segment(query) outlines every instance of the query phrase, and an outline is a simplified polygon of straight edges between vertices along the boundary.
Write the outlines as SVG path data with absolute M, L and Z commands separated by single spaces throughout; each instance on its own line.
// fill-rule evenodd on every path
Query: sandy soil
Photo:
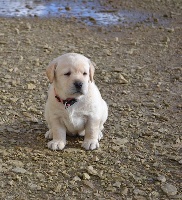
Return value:
M 181 199 L 181 168 L 182 160 L 181 151 L 182 142 L 181 130 L 182 116 L 181 112 L 182 104 L 182 80 L 181 75 L 182 53 L 182 27 L 181 8 L 180 1 L 158 1 L 152 4 L 145 1 L 140 5 L 133 1 L 123 1 L 122 5 L 115 4 L 111 6 L 123 7 L 155 11 L 166 18 L 167 22 L 164 26 L 160 24 L 160 19 L 153 19 L 153 23 L 140 23 L 126 27 L 119 25 L 111 27 L 88 27 L 75 21 L 54 18 L 46 19 L 33 18 L 29 19 L 0 18 L 0 54 L 1 64 L 0 121 L 0 193 L 1 199 L 20 199 L 24 200 L 37 199 L 57 200 L 64 199 L 97 199 L 152 200 Z M 109 106 L 109 117 L 105 126 L 104 137 L 100 144 L 100 149 L 93 151 L 86 151 L 80 147 L 84 138 L 78 137 L 67 137 L 67 147 L 62 151 L 52 151 L 47 148 L 47 140 L 43 137 L 47 129 L 43 114 L 47 93 L 48 81 L 45 75 L 45 68 L 52 59 L 66 52 L 72 52 L 81 53 L 88 57 L 96 63 L 95 81 Z

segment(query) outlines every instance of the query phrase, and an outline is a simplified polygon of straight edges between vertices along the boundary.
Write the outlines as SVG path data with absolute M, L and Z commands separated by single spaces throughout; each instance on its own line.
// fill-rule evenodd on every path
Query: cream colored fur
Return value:
M 102 137 L 103 124 L 104 124 L 107 118 L 108 114 L 108 108 L 106 102 L 103 100 L 99 91 L 93 80 L 94 71 L 94 67 L 90 60 L 84 56 L 79 54 L 73 53 L 69 53 L 61 56 L 53 60 L 49 65 L 46 70 L 47 75 L 51 83 L 48 93 L 48 99 L 46 103 L 45 110 L 45 117 L 48 125 L 49 131 L 45 135 L 46 138 L 53 139 L 48 143 L 48 147 L 53 150 L 61 150 L 65 147 L 66 143 L 66 134 L 70 134 L 75 135 L 75 134 L 84 135 L 84 140 L 82 146 L 84 148 L 87 150 L 91 150 L 95 149 L 99 147 L 99 141 Z M 63 103 L 57 101 L 55 97 L 55 92 L 60 98 L 64 100 L 68 98 L 74 98 L 78 101 L 66 109 Z M 74 84 L 76 80 L 83 83 L 82 87 L 80 92 L 77 92 Z

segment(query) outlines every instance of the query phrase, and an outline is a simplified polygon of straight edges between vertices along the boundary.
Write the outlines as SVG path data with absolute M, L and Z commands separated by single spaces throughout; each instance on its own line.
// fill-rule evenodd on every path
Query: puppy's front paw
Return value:
M 48 139 L 52 139 L 53 137 L 52 131 L 50 130 L 45 133 L 45 138 Z
M 64 141 L 60 140 L 53 140 L 49 142 L 48 143 L 48 148 L 52 149 L 53 150 L 60 150 L 64 149 L 64 148 L 66 144 Z
M 97 139 L 86 139 L 88 140 L 84 140 L 82 144 L 82 147 L 86 149 L 87 150 L 93 150 L 99 148 L 99 143 Z

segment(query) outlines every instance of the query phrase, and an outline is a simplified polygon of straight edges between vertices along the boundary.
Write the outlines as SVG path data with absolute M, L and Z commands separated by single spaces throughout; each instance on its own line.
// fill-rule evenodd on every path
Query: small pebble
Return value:
M 165 181 L 166 183 L 166 179 L 165 176 L 161 175 L 158 175 L 157 180 L 159 180 L 159 181 L 164 183 Z
M 173 196 L 177 194 L 177 189 L 174 185 L 167 183 L 166 183 L 162 185 L 161 188 L 163 191 L 165 193 L 169 196 Z
M 23 174 L 27 172 L 24 168 L 16 167 L 17 168 L 13 168 L 12 171 L 18 173 L 22 173 Z
M 89 180 L 90 178 L 89 174 L 85 173 L 83 173 L 83 177 L 84 181 L 85 179 Z

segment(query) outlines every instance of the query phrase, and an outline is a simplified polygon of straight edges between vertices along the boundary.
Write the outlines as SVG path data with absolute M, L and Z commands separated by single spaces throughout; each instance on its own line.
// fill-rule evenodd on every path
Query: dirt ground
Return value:
M 53 200 L 95 199 L 102 200 L 155 200 L 182 199 L 182 187 L 181 172 L 182 156 L 181 152 L 182 142 L 181 132 L 182 128 L 182 35 L 182 21 L 181 12 L 182 4 L 178 1 L 146 1 L 140 4 L 135 1 L 122 1 L 122 5 L 117 4 L 113 1 L 101 1 L 110 4 L 111 7 L 145 10 L 159 14 L 162 18 L 151 18 L 148 23 L 139 23 L 128 26 L 117 25 L 108 27 L 90 27 L 81 23 L 77 23 L 74 19 L 70 20 L 54 18 L 45 19 L 35 18 L 0 18 L 0 77 L 1 83 L 0 98 L 1 102 L 0 109 L 0 199 L 7 200 L 36 200 L 40 199 Z M 103 97 L 109 105 L 109 116 L 105 126 L 104 137 L 100 142 L 100 149 L 93 151 L 86 151 L 80 147 L 84 138 L 78 137 L 67 137 L 67 147 L 62 151 L 52 151 L 47 148 L 47 140 L 43 137 L 47 129 L 44 117 L 44 107 L 47 96 L 48 81 L 45 74 L 45 68 L 52 59 L 66 52 L 74 52 L 83 54 L 96 63 L 95 81 L 99 88 Z M 165 18 L 166 23 L 161 25 L 160 20 Z

